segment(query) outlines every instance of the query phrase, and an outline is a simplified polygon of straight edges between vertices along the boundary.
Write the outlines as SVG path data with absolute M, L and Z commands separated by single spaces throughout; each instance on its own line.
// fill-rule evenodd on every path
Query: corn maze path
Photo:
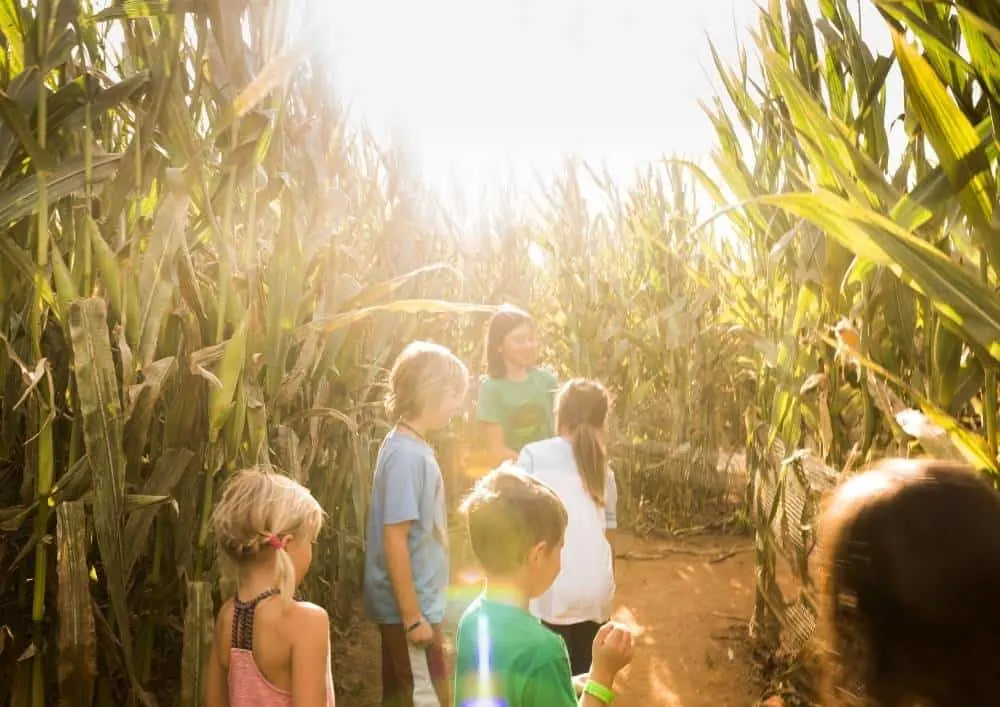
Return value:
M 668 543 L 642 542 L 625 536 L 618 549 L 641 559 L 620 559 L 617 571 L 617 608 L 614 618 L 631 626 L 637 637 L 633 663 L 620 681 L 618 707 L 748 707 L 757 703 L 746 642 L 746 619 L 753 609 L 753 558 L 747 538 L 700 536 Z
M 752 609 L 753 559 L 748 538 L 729 536 L 697 536 L 675 541 L 644 541 L 625 535 L 619 542 L 618 579 L 615 619 L 631 626 L 637 636 L 634 662 L 619 680 L 616 707 L 750 707 L 756 704 L 759 691 L 754 684 L 745 637 L 746 620 Z M 361 624 L 338 645 L 334 645 L 338 699 L 351 707 L 376 707 L 379 703 L 379 652 L 377 635 L 371 627 Z

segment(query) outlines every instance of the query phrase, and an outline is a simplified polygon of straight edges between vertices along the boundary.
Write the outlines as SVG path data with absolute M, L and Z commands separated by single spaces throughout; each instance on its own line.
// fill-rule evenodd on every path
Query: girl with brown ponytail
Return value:
M 567 647 L 574 676 L 587 672 L 591 663 L 593 641 L 600 627 L 610 616 L 615 587 L 611 535 L 616 527 L 617 486 L 607 461 L 606 432 L 611 399 L 602 385 L 593 380 L 575 379 L 564 384 L 557 395 L 555 419 L 558 436 L 524 446 L 517 463 L 554 490 L 566 508 L 568 520 L 561 556 L 561 572 L 547 593 L 531 601 L 530 609 L 546 626 L 563 637 Z

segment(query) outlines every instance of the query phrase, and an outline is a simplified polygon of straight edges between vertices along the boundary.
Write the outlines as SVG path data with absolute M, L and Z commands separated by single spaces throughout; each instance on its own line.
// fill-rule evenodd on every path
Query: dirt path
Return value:
M 746 538 L 702 536 L 678 542 L 645 542 L 626 537 L 618 549 L 646 559 L 619 559 L 616 619 L 632 626 L 638 637 L 635 658 L 623 680 L 617 705 L 621 707 L 746 707 L 756 704 L 759 691 L 753 685 L 745 641 L 745 620 L 752 610 L 753 560 Z
M 622 538 L 618 551 L 628 553 L 632 559 L 619 559 L 616 620 L 629 624 L 637 634 L 636 658 L 619 685 L 618 707 L 752 707 L 759 692 L 753 684 L 745 644 L 745 620 L 752 608 L 753 561 L 748 538 L 703 536 L 669 542 L 640 541 L 627 536 Z M 350 707 L 376 707 L 379 703 L 379 641 L 372 627 L 359 623 L 335 647 L 335 673 L 338 695 Z

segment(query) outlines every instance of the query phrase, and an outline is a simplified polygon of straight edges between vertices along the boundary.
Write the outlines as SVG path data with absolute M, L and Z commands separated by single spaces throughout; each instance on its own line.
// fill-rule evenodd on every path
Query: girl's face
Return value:
M 505 362 L 509 365 L 524 368 L 530 368 L 536 364 L 538 352 L 538 343 L 534 325 L 530 323 L 524 323 L 513 329 L 506 335 L 501 344 L 500 350 Z

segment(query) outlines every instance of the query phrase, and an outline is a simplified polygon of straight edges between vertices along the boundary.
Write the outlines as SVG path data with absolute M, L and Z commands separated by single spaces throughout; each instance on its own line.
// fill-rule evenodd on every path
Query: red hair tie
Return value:
M 276 550 L 283 549 L 284 545 L 283 541 L 276 535 L 273 534 L 268 537 L 267 542 L 270 547 Z

